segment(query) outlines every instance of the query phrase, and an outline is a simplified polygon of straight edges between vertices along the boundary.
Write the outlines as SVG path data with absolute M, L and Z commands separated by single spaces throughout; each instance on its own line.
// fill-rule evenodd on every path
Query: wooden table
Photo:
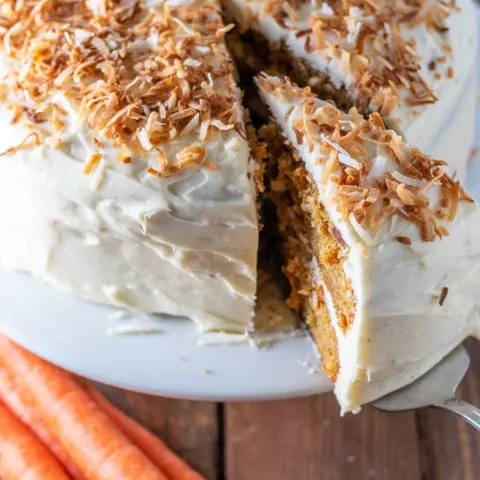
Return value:
M 480 480 L 480 434 L 467 424 L 448 413 L 434 409 L 396 414 L 387 414 L 366 406 L 360 414 L 340 418 L 338 406 L 331 394 L 289 400 L 270 402 L 220 404 L 156 398 L 106 387 L 101 389 L 118 405 L 165 440 L 176 452 L 209 479 L 246 480 L 360 480 L 367 479 L 390 480 Z M 462 384 L 461 395 L 468 400 L 480 405 L 480 349 L 478 343 L 470 341 L 468 346 L 472 359 L 473 367 Z

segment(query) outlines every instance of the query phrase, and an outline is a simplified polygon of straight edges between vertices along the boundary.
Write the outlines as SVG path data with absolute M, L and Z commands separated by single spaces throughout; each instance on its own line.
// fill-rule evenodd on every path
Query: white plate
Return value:
M 192 321 L 179 319 L 159 320 L 162 334 L 108 335 L 107 331 L 113 322 L 109 315 L 117 309 L 84 301 L 59 292 L 27 274 L 0 271 L 0 329 L 16 341 L 42 357 L 71 371 L 96 380 L 134 390 L 168 396 L 199 399 L 230 400 L 270 399 L 324 392 L 332 387 L 322 372 L 311 373 L 312 366 L 319 366 L 312 344 L 307 338 L 293 338 L 279 341 L 269 348 L 256 349 L 245 344 L 235 345 L 199 345 L 199 333 Z
M 331 391 L 331 384 L 322 372 L 311 342 L 306 338 L 292 338 L 278 342 L 269 348 L 256 349 L 246 345 L 199 345 L 199 334 L 193 323 L 187 320 L 161 320 L 162 334 L 108 335 L 107 331 L 112 324 L 111 313 L 117 309 L 81 300 L 59 292 L 26 274 L 0 271 L 0 329 L 13 339 L 37 354 L 69 370 L 95 380 L 129 389 L 160 395 L 193 399 L 230 400 L 262 400 L 291 397 Z M 480 199 L 480 158 L 470 166 L 467 185 L 474 195 Z M 477 126 L 480 126 L 480 113 L 477 108 Z M 478 127 L 477 147 L 480 146 L 480 132 Z M 477 64 L 480 78 L 480 60 Z

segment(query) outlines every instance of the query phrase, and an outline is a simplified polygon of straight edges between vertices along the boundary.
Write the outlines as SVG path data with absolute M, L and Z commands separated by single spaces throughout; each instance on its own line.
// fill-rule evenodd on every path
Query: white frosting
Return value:
M 475 12 L 471 0 L 457 0 L 460 12 L 454 12 L 445 20 L 449 31 L 445 34 L 434 32 L 427 32 L 425 25 L 421 24 L 414 28 L 404 28 L 402 34 L 406 40 L 414 39 L 421 75 L 438 99 L 435 103 L 411 107 L 406 104 L 405 100 L 409 92 L 402 88 L 400 104 L 386 120 L 388 126 L 402 134 L 406 142 L 419 148 L 427 154 L 437 155 L 448 162 L 451 169 L 463 174 L 472 143 L 475 95 L 471 79 L 474 74 L 477 43 Z M 284 20 L 289 28 L 282 28 L 276 20 L 264 10 L 266 3 L 262 0 L 225 0 L 227 10 L 242 25 L 257 30 L 272 42 L 284 42 L 295 56 L 306 61 L 319 71 L 327 73 L 334 85 L 350 87 L 355 78 L 352 73 L 345 69 L 342 60 L 327 52 L 307 51 L 305 36 L 297 36 L 298 32 L 309 28 L 309 16 L 316 11 L 321 11 L 323 15 L 332 15 L 333 11 L 327 4 L 315 1 L 305 3 L 297 13 L 298 21 Z M 348 24 L 350 35 L 347 41 L 353 43 L 361 25 L 364 12 L 358 8 L 352 8 Z M 462 115 L 466 144 L 461 143 L 446 126 L 451 127 L 450 119 Z M 446 63 L 442 64 L 435 70 L 428 69 L 429 62 L 446 56 Z M 454 78 L 450 79 L 444 74 L 450 66 L 453 70 Z M 462 112 L 456 108 L 461 101 L 466 101 Z M 449 147 L 445 152 L 436 147 L 440 143 Z M 443 49 L 446 44 L 452 48 L 452 53 L 448 54 Z M 434 75 L 440 71 L 443 75 L 437 80 Z
M 168 178 L 158 178 L 146 172 L 148 166 L 158 168 L 158 156 L 153 153 L 124 165 L 117 160 L 120 149 L 106 146 L 100 150 L 104 157 L 94 173 L 87 175 L 82 172 L 86 160 L 100 148 L 94 147 L 92 132 L 78 121 L 78 112 L 66 97 L 57 96 L 51 100 L 68 112 L 60 145 L 55 148 L 45 145 L 21 150 L 0 157 L 0 223 L 2 227 L 0 238 L 0 264 L 4 267 L 25 270 L 70 293 L 92 300 L 120 306 L 144 313 L 158 312 L 191 317 L 203 330 L 220 329 L 243 332 L 251 329 L 256 286 L 256 262 L 258 243 L 256 200 L 248 142 L 234 129 L 214 132 L 205 145 L 206 156 L 202 166 L 192 165 Z M 23 125 L 9 123 L 13 113 L 0 105 L 0 152 L 20 143 L 28 132 Z M 198 144 L 198 134 L 185 133 L 171 143 L 161 146 L 164 155 L 174 163 L 176 153 L 188 146 Z M 214 79 L 213 89 L 217 92 L 234 88 L 232 76 Z M 15 67 L 0 53 L 0 77 L 4 77 Z M 204 165 L 206 160 L 214 163 L 216 170 Z M 93 9 L 98 2 L 90 1 Z
M 458 172 L 456 178 L 463 180 L 465 179 L 468 162 L 475 139 L 476 133 L 476 128 L 475 115 L 477 103 L 477 73 L 475 68 L 473 68 L 457 101 L 457 105 L 438 128 L 438 132 L 433 142 L 429 145 L 423 147 L 422 151 L 436 159 L 441 159 L 447 162 L 450 166 L 450 170 Z
M 478 335 L 480 306 L 480 207 L 477 203 L 460 203 L 455 221 L 446 224 L 450 235 L 434 242 L 421 241 L 417 226 L 396 216 L 384 224 L 375 237 L 365 238 L 369 232 L 362 232 L 350 220 L 340 221 L 334 196 L 338 185 L 330 181 L 324 184 L 320 181 L 325 164 L 317 159 L 326 156 L 319 149 L 320 137 L 311 152 L 305 144 L 298 145 L 291 123 L 302 117 L 301 97 L 285 94 L 281 97 L 260 87 L 261 92 L 285 136 L 299 152 L 307 169 L 317 183 L 319 198 L 350 249 L 348 258 L 344 263 L 344 270 L 351 283 L 356 300 L 356 313 L 352 327 L 345 334 L 338 325 L 332 312 L 332 323 L 338 336 L 340 371 L 334 388 L 343 412 L 356 410 L 363 404 L 403 386 L 424 373 L 467 336 Z M 369 156 L 378 158 L 374 168 L 376 178 L 399 167 L 383 146 L 370 146 Z M 440 187 L 435 185 L 426 191 L 433 208 L 439 205 Z M 410 247 L 394 240 L 398 236 L 409 236 L 413 242 Z M 442 287 L 448 287 L 448 294 L 443 306 L 438 305 Z M 358 245 L 367 241 L 368 258 L 364 256 Z M 327 290 L 325 296 L 330 313 L 335 310 Z M 317 106 L 327 105 L 318 99 Z

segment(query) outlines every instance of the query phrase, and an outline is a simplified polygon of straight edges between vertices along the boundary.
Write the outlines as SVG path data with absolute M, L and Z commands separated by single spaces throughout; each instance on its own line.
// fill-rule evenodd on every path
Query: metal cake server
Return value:
M 460 415 L 480 432 L 480 409 L 456 397 L 455 392 L 466 373 L 470 364 L 470 359 L 464 347 L 459 346 L 423 376 L 411 384 L 381 398 L 372 403 L 377 408 L 384 411 L 400 411 L 416 409 L 431 406 L 443 408 Z

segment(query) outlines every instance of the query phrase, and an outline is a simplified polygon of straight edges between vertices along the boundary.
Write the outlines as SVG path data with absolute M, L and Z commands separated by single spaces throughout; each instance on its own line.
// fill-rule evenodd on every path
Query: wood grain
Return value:
M 291 400 L 271 402 L 235 403 L 223 405 L 157 398 L 102 386 L 101 390 L 116 404 L 162 438 L 175 451 L 208 479 L 217 480 L 311 480 L 475 480 L 480 478 L 480 444 L 478 434 L 474 429 L 448 412 L 432 409 L 411 413 L 387 414 L 366 406 L 360 414 L 339 418 L 339 410 L 333 395 L 323 395 Z M 480 350 L 477 342 L 469 341 L 468 345 L 472 360 L 472 367 L 462 385 L 460 396 L 480 406 Z
M 226 440 L 226 470 L 228 480 L 285 479 L 320 480 L 377 479 L 399 480 L 404 479 L 421 480 L 418 454 L 415 418 L 414 413 L 388 414 L 366 407 L 361 414 L 339 418 L 339 410 L 333 395 L 324 395 L 300 399 L 263 403 L 226 404 L 225 436 Z
M 427 409 L 417 412 L 420 453 L 424 478 L 434 480 L 475 480 L 480 478 L 480 443 L 479 433 L 466 423 L 452 414 L 436 409 Z M 471 358 L 471 367 L 459 391 L 459 397 L 480 406 L 480 351 L 478 341 L 474 340 L 468 340 L 467 345 Z
M 183 458 L 193 467 L 207 478 L 213 480 L 217 479 L 221 439 L 219 437 L 218 408 L 215 403 L 168 399 L 156 397 L 125 391 L 110 387 L 94 385 L 109 397 L 111 401 L 153 432 L 168 444 L 173 451 Z

